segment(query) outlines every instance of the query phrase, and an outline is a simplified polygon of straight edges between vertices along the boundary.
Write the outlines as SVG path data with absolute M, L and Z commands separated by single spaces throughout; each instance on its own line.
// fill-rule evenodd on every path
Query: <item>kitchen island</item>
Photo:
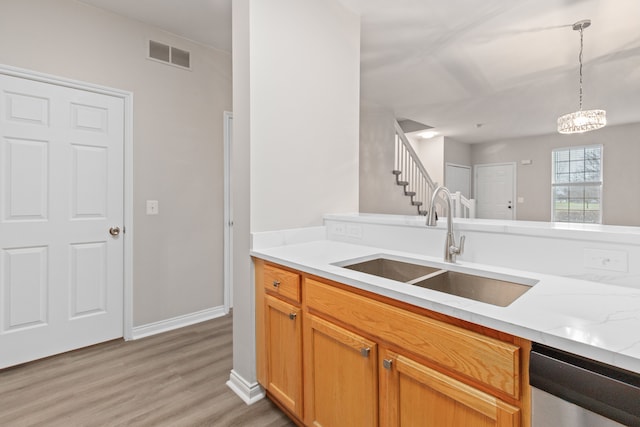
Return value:
M 640 236 L 634 228 L 469 220 L 454 224 L 457 232 L 466 234 L 470 249 L 453 264 L 442 262 L 443 224 L 435 230 L 424 227 L 423 218 L 354 214 L 325 216 L 325 227 L 254 234 L 252 255 L 256 265 L 256 301 L 258 352 L 258 379 L 271 397 L 301 425 L 343 425 L 332 421 L 347 413 L 375 425 L 393 425 L 427 419 L 436 407 L 447 407 L 452 418 L 431 420 L 437 425 L 531 425 L 529 353 L 533 342 L 640 374 L 640 290 L 635 287 Z M 529 288 L 511 303 L 496 305 L 412 284 L 411 281 L 344 268 L 352 264 L 374 263 L 380 259 L 437 267 L 436 276 L 447 270 L 524 283 Z M 339 396 L 342 403 L 356 396 L 363 401 L 357 407 L 365 412 L 355 412 L 323 403 L 327 396 Z M 374 364 L 357 368 L 358 358 L 349 358 L 359 352 Z M 352 390 L 332 387 L 334 383 L 363 385 L 364 389 Z M 346 381 L 343 374 L 358 371 L 357 381 Z M 421 396 L 411 405 L 400 396 Z M 357 363 L 349 369 L 339 369 L 347 360 Z M 286 351 L 280 344 L 287 341 Z

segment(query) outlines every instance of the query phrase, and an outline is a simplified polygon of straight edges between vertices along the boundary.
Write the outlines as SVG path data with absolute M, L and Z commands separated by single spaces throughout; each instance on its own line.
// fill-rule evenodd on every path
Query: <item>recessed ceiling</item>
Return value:
M 361 14 L 361 100 L 363 104 L 389 108 L 398 117 L 429 124 L 440 134 L 464 142 L 472 143 L 556 132 L 556 117 L 578 109 L 578 66 L 579 34 L 571 26 L 581 19 L 592 19 L 592 26 L 584 31 L 584 109 L 606 108 L 609 125 L 640 122 L 640 32 L 638 28 L 640 1 L 630 0 L 446 0 L 340 0 L 348 7 Z M 231 0 L 82 0 L 87 3 L 147 22 L 196 41 L 225 50 L 231 50 Z

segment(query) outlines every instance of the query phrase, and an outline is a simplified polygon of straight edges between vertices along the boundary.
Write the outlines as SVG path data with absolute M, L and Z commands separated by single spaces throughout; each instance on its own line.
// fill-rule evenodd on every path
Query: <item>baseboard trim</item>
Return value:
M 169 331 L 209 320 L 224 316 L 226 313 L 224 306 L 219 306 L 188 314 L 152 323 L 140 326 L 134 327 L 132 331 L 131 338 L 133 340 Z
M 247 381 L 234 370 L 231 370 L 229 379 L 226 384 L 229 388 L 243 400 L 247 405 L 251 405 L 264 398 L 265 397 L 265 393 L 261 386 L 257 382 L 251 383 Z

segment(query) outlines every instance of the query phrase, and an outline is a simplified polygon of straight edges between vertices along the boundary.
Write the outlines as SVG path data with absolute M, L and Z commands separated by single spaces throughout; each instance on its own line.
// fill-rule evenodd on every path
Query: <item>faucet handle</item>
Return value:
M 458 246 L 455 245 L 455 241 L 454 240 L 454 244 L 449 247 L 449 253 L 452 255 L 459 255 L 463 253 L 465 240 L 465 236 L 463 234 L 460 238 L 460 242 Z

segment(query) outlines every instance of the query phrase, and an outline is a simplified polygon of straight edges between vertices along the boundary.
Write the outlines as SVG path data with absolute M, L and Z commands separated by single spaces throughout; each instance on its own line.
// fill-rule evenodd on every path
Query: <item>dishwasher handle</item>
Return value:
M 586 409 L 629 426 L 640 426 L 640 374 L 628 371 L 576 355 L 538 344 L 533 342 L 530 361 L 530 382 L 531 386 L 547 392 Z

